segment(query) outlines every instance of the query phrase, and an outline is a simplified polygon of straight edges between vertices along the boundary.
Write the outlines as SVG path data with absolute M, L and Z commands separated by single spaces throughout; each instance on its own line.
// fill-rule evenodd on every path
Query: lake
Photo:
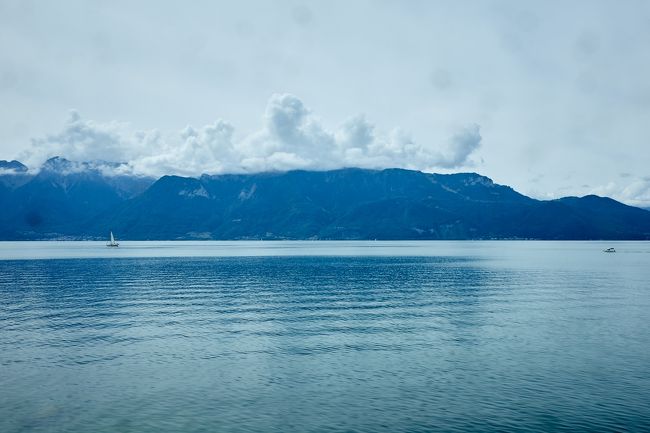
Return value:
M 650 431 L 650 242 L 536 242 L 532 241 L 394 242 L 123 242 L 118 249 L 107 249 L 102 242 L 0 242 L 0 432 L 406 432 L 439 431 Z M 601 252 L 612 245 L 618 250 L 614 255 Z

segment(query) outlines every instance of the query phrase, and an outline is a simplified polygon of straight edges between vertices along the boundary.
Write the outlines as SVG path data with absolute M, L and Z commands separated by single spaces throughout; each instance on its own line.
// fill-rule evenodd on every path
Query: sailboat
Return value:
M 110 235 L 110 241 L 105 245 L 108 247 L 118 247 L 119 245 L 119 243 L 115 241 L 114 236 L 111 230 Z

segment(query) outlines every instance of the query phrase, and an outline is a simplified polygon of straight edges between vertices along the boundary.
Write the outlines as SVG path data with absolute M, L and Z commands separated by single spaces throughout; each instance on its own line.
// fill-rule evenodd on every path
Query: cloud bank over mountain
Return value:
M 628 204 L 646 208 L 650 208 L 650 175 L 642 178 L 634 179 L 628 182 L 611 182 L 605 185 L 593 188 L 592 193 L 603 196 L 609 196 Z
M 474 165 L 472 155 L 481 144 L 480 127 L 476 124 L 469 124 L 459 130 L 444 143 L 420 144 L 408 132 L 398 127 L 384 133 L 362 115 L 351 117 L 334 130 L 327 129 L 321 120 L 296 96 L 289 94 L 275 94 L 270 97 L 263 115 L 261 128 L 251 133 L 236 135 L 234 125 L 221 119 L 198 128 L 189 126 L 179 131 L 150 130 L 144 131 L 133 130 L 129 124 L 114 121 L 103 123 L 84 119 L 74 109 L 60 132 L 33 139 L 30 147 L 19 158 L 34 169 L 51 156 L 60 156 L 76 161 L 102 161 L 125 162 L 119 166 L 111 165 L 110 170 L 150 175 L 176 174 L 194 176 L 204 173 L 238 173 L 306 169 L 317 170 L 347 167 L 380 168 L 396 167 L 430 171 L 438 169 L 452 169 Z

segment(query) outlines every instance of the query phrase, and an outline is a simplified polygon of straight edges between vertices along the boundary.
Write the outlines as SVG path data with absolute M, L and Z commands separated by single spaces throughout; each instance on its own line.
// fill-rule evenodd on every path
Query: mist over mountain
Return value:
M 299 170 L 250 174 L 205 175 L 198 177 L 163 176 L 159 179 L 120 173 L 120 164 L 100 161 L 76 162 L 57 157 L 46 161 L 37 173 L 31 173 L 18 161 L 0 161 L 0 223 L 0 240 L 54 239 L 104 239 L 110 229 L 121 239 L 515 239 L 650 239 L 650 212 L 599 196 L 569 197 L 547 201 L 532 199 L 476 173 L 434 174 L 402 169 L 375 170 L 352 168 L 323 171 Z

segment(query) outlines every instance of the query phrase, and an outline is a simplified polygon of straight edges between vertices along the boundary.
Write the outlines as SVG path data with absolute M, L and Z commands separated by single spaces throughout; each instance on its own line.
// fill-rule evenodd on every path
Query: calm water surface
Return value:
M 125 242 L 117 250 L 92 242 L 0 242 L 0 432 L 294 432 L 551 431 L 649 431 L 650 425 L 650 242 Z M 601 252 L 607 246 L 616 246 L 616 255 Z

